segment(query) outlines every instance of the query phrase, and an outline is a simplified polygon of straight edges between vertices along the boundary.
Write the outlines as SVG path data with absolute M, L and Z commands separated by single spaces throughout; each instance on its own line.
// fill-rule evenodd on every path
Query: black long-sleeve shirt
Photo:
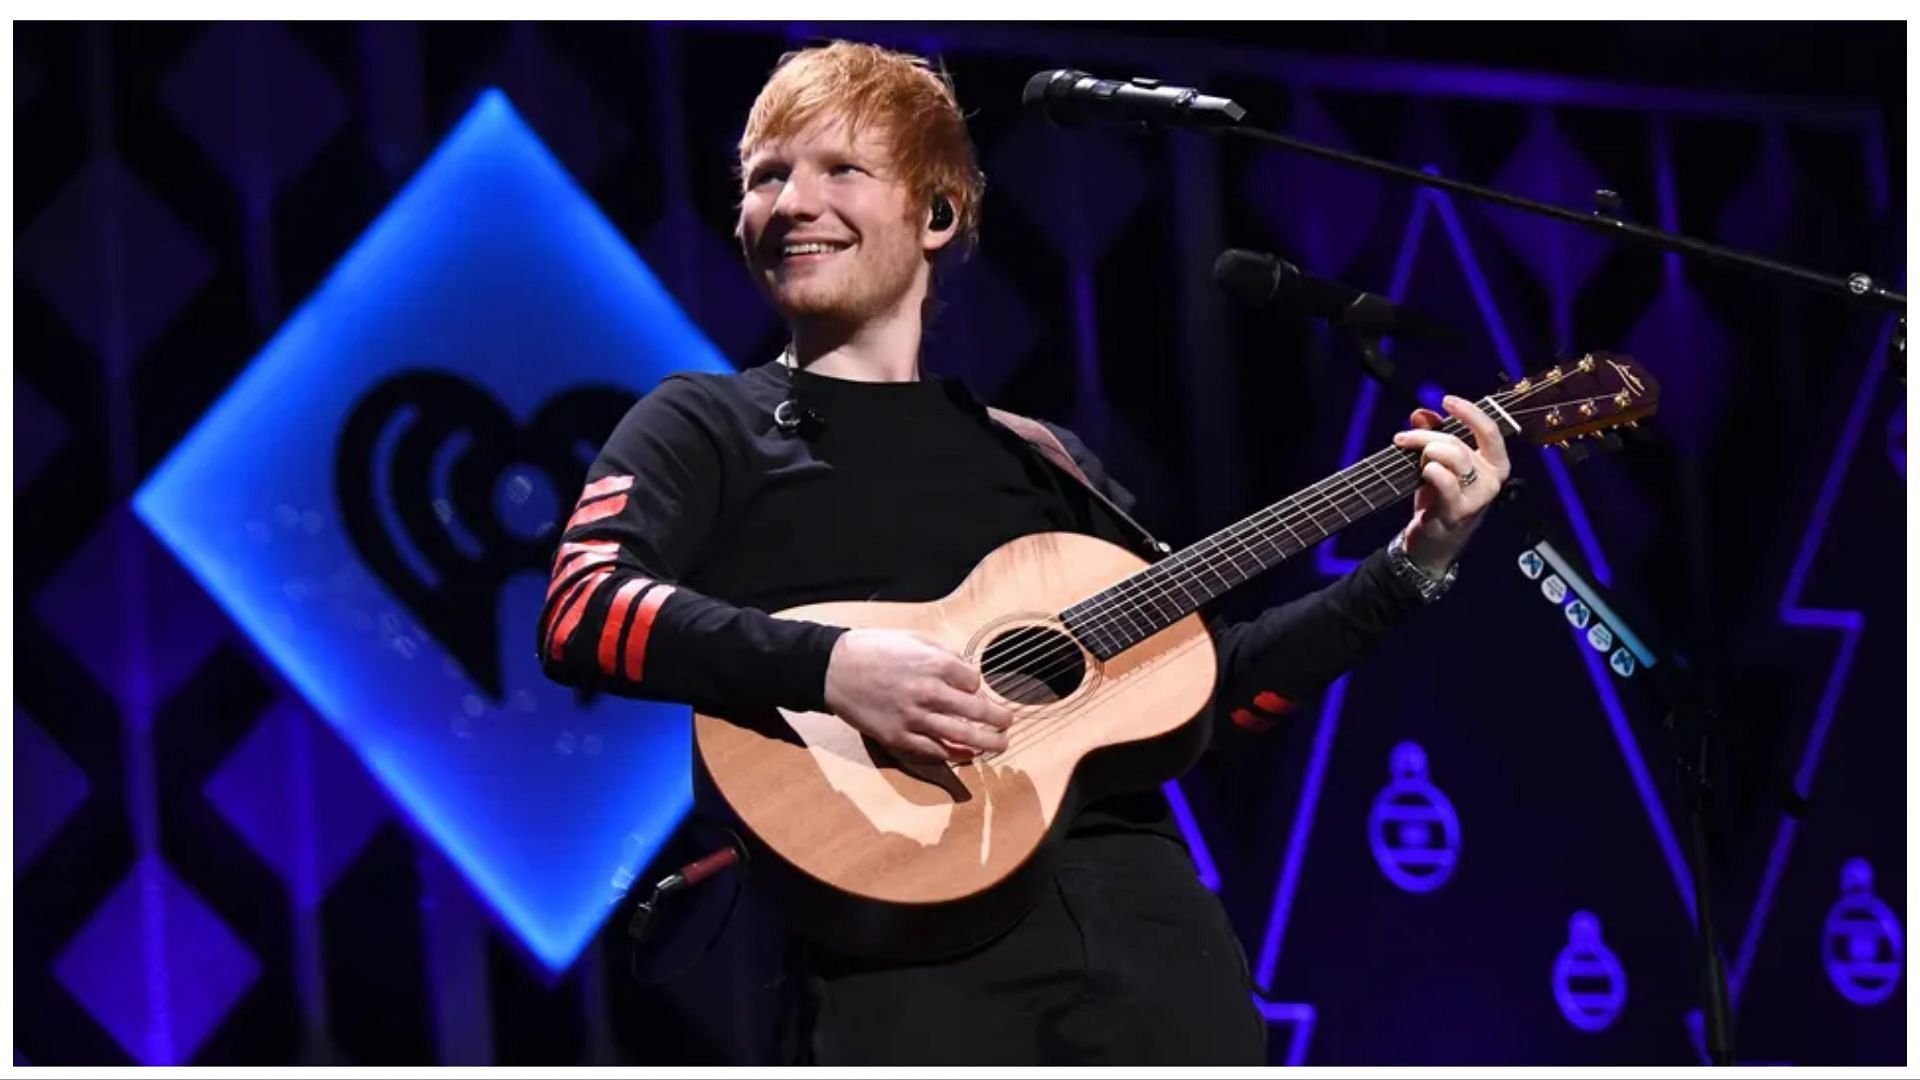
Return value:
M 707 712 L 770 707 L 822 711 L 826 668 L 841 628 L 775 617 L 768 612 L 829 600 L 928 601 L 947 595 L 994 548 L 1023 534 L 1075 530 L 1141 550 L 1136 530 L 1019 437 L 996 422 L 957 379 L 884 384 L 840 380 L 770 362 L 734 375 L 674 374 L 636 403 L 604 445 L 561 540 L 538 632 L 542 669 L 554 680 L 622 695 L 685 703 Z M 1336 583 L 1240 624 L 1211 620 L 1221 673 L 1208 725 L 1228 716 L 1239 728 L 1257 728 L 1351 669 L 1396 623 L 1423 604 L 1418 592 L 1393 576 L 1381 551 Z M 1091 484 L 1123 511 L 1134 501 L 1071 431 L 1048 424 Z M 778 430 L 773 415 L 791 388 L 820 422 L 799 437 Z M 1123 817 L 1163 825 L 1166 807 L 1155 790 Z

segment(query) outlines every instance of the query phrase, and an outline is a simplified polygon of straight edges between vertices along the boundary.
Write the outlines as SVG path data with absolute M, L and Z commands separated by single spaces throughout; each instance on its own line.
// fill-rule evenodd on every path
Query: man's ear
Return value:
M 956 215 L 953 205 L 946 193 L 935 190 L 931 198 L 928 212 L 922 231 L 923 249 L 930 254 L 935 253 L 951 241 L 956 232 Z
M 930 256 L 936 253 L 952 242 L 954 235 L 953 230 L 936 231 L 929 229 L 924 229 L 922 235 L 922 242 L 923 250 Z

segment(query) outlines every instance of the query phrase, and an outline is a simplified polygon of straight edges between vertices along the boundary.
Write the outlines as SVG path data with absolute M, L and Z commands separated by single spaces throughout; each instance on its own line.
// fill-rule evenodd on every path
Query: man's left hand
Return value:
M 1410 418 L 1414 430 L 1400 432 L 1393 439 L 1395 446 L 1421 450 L 1422 486 L 1415 495 L 1413 516 L 1401 540 L 1410 559 L 1437 578 L 1454 563 L 1509 475 L 1510 468 L 1503 437 L 1497 424 L 1473 403 L 1458 397 L 1446 396 L 1442 406 L 1472 431 L 1477 447 L 1439 430 L 1444 418 L 1429 409 L 1415 409 Z

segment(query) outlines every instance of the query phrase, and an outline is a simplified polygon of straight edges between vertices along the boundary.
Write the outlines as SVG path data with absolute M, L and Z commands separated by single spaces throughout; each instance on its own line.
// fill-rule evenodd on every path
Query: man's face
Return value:
M 766 144 L 754 151 L 745 162 L 745 186 L 737 231 L 750 271 L 776 308 L 790 321 L 856 326 L 899 309 L 904 301 L 917 306 L 925 292 L 926 252 L 943 244 L 949 234 L 926 231 L 926 207 L 910 207 L 909 191 L 894 175 L 885 137 L 870 129 L 849 140 L 848 127 L 830 117 L 783 141 Z

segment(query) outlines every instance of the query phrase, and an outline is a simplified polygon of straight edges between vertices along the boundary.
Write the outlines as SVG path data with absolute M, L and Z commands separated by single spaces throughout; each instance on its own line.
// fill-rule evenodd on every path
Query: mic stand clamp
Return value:
M 1368 375 L 1406 400 L 1420 404 L 1418 391 L 1406 380 L 1385 350 L 1382 339 L 1390 333 L 1394 316 L 1392 303 L 1374 293 L 1362 292 L 1329 323 L 1335 327 L 1346 332 L 1359 350 L 1362 367 Z

